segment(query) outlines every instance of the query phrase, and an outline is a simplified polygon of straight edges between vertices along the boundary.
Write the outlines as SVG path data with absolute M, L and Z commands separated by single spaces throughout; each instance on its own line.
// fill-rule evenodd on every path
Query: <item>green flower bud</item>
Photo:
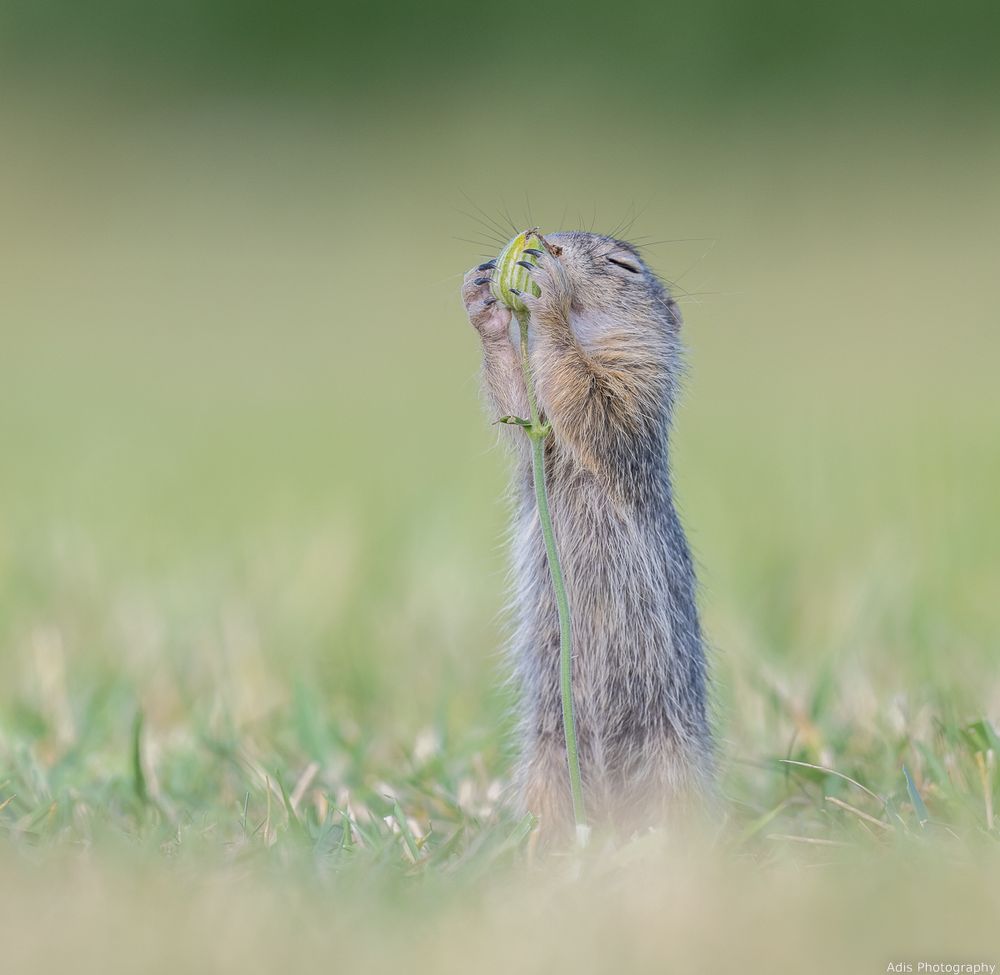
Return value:
M 531 280 L 528 270 L 516 262 L 521 261 L 534 265 L 538 263 L 535 255 L 525 253 L 525 249 L 545 250 L 545 245 L 540 236 L 534 230 L 522 232 L 512 239 L 505 247 L 497 259 L 496 266 L 491 279 L 491 293 L 499 301 L 516 312 L 526 312 L 526 307 L 517 295 L 512 293 L 512 289 L 537 296 L 541 293 L 540 288 Z

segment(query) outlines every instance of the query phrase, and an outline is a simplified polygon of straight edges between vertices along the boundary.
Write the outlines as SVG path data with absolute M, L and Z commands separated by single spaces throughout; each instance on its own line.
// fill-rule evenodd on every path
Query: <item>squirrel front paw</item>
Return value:
M 485 340 L 507 336 L 512 312 L 492 295 L 490 289 L 490 276 L 496 266 L 497 261 L 493 260 L 470 269 L 465 276 L 462 289 L 462 296 L 470 322 Z
M 519 291 L 515 292 L 530 314 L 532 319 L 537 324 L 554 323 L 564 324 L 568 321 L 572 297 L 571 283 L 567 271 L 558 257 L 550 253 L 539 250 L 530 250 L 537 263 L 523 261 L 517 262 L 527 270 L 531 279 L 539 287 L 540 295 L 535 296 L 527 292 Z

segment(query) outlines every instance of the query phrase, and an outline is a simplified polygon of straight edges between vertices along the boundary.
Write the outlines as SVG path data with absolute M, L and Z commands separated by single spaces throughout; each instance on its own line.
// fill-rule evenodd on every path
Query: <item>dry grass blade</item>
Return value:
M 825 801 L 830 803 L 849 812 L 860 819 L 881 829 L 892 832 L 894 829 L 891 824 L 886 823 L 866 813 L 854 806 L 844 801 L 832 796 L 824 796 Z
M 312 761 L 305 769 L 294 787 L 290 797 L 290 805 L 292 809 L 297 811 L 299 805 L 306 792 L 313 781 L 320 768 L 319 763 Z
M 885 806 L 885 800 L 880 796 L 856 780 L 845 774 L 834 769 L 827 767 L 799 761 L 787 759 L 780 759 L 779 761 L 784 764 L 808 768 L 826 773 L 842 779 L 850 783 L 876 800 L 882 805 Z
M 799 843 L 823 846 L 848 848 L 854 845 L 842 841 L 820 838 L 808 837 L 790 834 L 779 834 L 775 833 L 766 835 L 767 840 L 782 841 L 787 841 Z

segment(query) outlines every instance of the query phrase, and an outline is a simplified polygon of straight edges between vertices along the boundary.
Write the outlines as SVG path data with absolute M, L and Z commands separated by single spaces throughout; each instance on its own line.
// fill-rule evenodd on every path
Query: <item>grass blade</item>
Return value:
M 903 763 L 902 770 L 906 781 L 907 789 L 921 828 L 925 826 L 930 817 L 913 779 L 905 763 Z

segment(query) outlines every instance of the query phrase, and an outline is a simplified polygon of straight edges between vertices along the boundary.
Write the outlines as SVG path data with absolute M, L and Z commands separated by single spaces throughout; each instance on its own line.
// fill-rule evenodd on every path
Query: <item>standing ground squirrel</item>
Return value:
M 589 821 L 622 837 L 660 823 L 713 792 L 713 750 L 707 715 L 706 664 L 698 616 L 692 560 L 673 500 L 669 462 L 668 435 L 680 368 L 680 311 L 666 290 L 629 243 L 590 233 L 572 232 L 549 235 L 555 253 L 539 252 L 532 276 L 541 296 L 520 295 L 530 313 L 529 354 L 540 410 L 553 432 L 545 441 L 546 473 L 552 518 L 572 613 L 574 703 L 585 800 Z M 539 818 L 542 839 L 555 844 L 571 834 L 573 821 L 560 695 L 558 616 L 533 492 L 529 439 L 514 426 L 503 428 L 516 457 L 513 570 L 515 579 L 513 661 L 521 698 L 522 753 L 518 776 L 520 802 Z M 493 261 L 468 271 L 462 294 L 470 320 L 482 338 L 484 386 L 497 416 L 529 416 L 515 319 L 489 292 Z

